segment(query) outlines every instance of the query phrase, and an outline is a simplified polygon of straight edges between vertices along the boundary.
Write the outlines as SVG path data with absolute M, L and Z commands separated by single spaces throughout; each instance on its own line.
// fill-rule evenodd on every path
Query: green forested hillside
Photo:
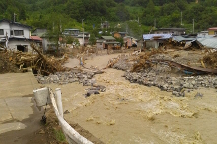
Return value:
M 93 31 L 93 25 L 99 29 L 101 21 L 110 21 L 110 30 L 118 30 L 123 31 L 127 30 L 133 33 L 146 33 L 150 30 L 152 26 L 161 27 L 184 27 L 188 29 L 188 33 L 192 31 L 192 21 L 194 18 L 195 24 L 195 31 L 206 30 L 207 28 L 217 26 L 217 0 L 201 0 L 197 3 L 193 0 L 0 0 L 0 18 L 13 19 L 13 13 L 16 13 L 16 21 L 22 22 L 30 25 L 34 28 L 38 27 L 51 29 L 55 24 L 61 24 L 63 28 L 70 28 L 74 27 L 81 28 L 81 21 L 84 19 L 85 30 Z M 182 11 L 183 25 L 181 25 L 181 13 Z M 118 29 L 116 27 L 117 23 L 121 25 Z

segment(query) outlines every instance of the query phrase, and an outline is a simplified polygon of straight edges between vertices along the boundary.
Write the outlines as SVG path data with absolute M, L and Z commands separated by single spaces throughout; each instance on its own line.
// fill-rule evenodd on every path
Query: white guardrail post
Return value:
M 53 93 L 49 87 L 49 89 L 51 102 L 53 106 L 55 113 L 59 121 L 63 131 L 66 136 L 67 137 L 71 138 L 66 140 L 70 143 L 68 144 L 75 144 L 73 143 L 82 144 L 93 144 L 93 143 L 81 135 L 74 129 L 64 120 L 57 107 L 55 99 Z M 60 96 L 58 99 L 60 98 L 61 101 L 61 90 L 60 89 L 56 89 L 56 94 Z M 61 102 L 61 106 L 57 106 L 62 108 L 62 102 Z
M 56 88 L 55 91 L 56 91 L 57 105 L 60 116 L 63 118 L 63 111 L 62 102 L 61 89 L 60 88 Z

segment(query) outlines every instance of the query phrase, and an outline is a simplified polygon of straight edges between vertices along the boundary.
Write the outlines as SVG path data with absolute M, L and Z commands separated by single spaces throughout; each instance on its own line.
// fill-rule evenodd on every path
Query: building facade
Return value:
M 85 46 L 88 45 L 90 36 L 91 35 L 87 32 L 80 32 L 80 30 L 78 29 L 65 29 L 63 33 L 62 34 L 66 36 L 72 36 L 74 38 L 78 39 L 79 42 L 81 46 Z
M 0 43 L 6 47 L 7 49 L 16 50 L 14 51 L 19 50 L 25 52 L 32 52 L 32 48 L 30 46 L 30 41 L 32 41 L 30 38 L 31 33 L 30 31 L 31 27 L 27 25 L 21 24 L 17 22 L 12 22 L 8 20 L 2 19 L 4 20 L 0 20 Z
M 181 35 L 185 34 L 186 29 L 184 28 L 160 28 L 156 30 L 153 30 L 153 34 L 170 34 L 177 35 Z
M 209 28 L 208 31 L 208 35 L 217 35 L 217 27 L 211 27 L 213 28 Z

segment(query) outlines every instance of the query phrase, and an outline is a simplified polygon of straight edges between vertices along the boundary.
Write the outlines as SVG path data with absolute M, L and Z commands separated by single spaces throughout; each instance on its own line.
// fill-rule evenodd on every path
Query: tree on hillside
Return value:
M 21 9 L 19 14 L 19 18 L 20 20 L 24 20 L 25 22 L 26 18 L 26 13 L 24 9 Z
M 124 4 L 122 3 L 118 5 L 116 9 L 116 14 L 120 21 L 124 21 L 129 20 L 129 15 L 130 17 L 129 11 L 126 9 Z
M 94 34 L 91 34 L 89 39 L 89 43 L 92 47 L 96 42 L 96 39 Z

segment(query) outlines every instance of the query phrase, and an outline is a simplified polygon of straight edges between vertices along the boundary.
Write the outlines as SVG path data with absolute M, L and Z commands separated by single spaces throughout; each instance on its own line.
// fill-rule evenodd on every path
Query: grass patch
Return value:
M 55 130 L 54 128 L 54 132 L 56 140 L 60 142 L 66 142 L 66 138 L 63 132 L 61 131 L 63 130 Z

